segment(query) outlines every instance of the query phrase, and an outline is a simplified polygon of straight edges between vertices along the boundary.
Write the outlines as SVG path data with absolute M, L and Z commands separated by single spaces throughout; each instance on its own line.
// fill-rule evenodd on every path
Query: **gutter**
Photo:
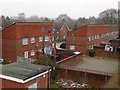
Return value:
M 20 83 L 25 83 L 39 77 L 49 72 L 51 72 L 51 68 L 50 70 L 47 70 L 47 71 L 37 75 L 28 79 L 24 80 L 16 78 L 13 77 L 0 74 L 0 78 L 8 80 L 13 81 Z

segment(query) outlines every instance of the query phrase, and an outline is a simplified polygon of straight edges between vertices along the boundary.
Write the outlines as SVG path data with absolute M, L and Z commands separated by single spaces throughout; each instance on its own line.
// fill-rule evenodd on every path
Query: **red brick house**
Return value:
M 16 56 L 20 56 L 26 58 L 36 58 L 38 54 L 36 53 L 39 52 L 42 48 L 42 29 L 44 28 L 45 44 L 45 45 L 50 44 L 49 41 L 48 30 L 52 30 L 53 28 L 53 23 L 51 22 L 17 22 L 15 23 L 14 23 L 6 28 L 2 30 L 2 47 L 3 45 L 2 50 L 2 57 L 5 63 L 6 62 L 15 62 L 16 60 Z
M 68 33 L 70 30 L 67 24 L 65 23 L 61 28 L 59 32 L 59 41 L 66 41 L 66 37 Z
M 3 72 L 0 72 L 0 81 L 2 81 L 1 86 L 0 84 L 0 88 L 7 89 L 5 90 L 10 89 L 15 89 L 20 90 L 24 88 L 27 88 L 24 90 L 31 90 L 31 88 L 34 88 L 34 90 L 38 90 L 42 88 L 47 88 L 45 89 L 49 88 L 50 80 L 50 71 L 51 71 L 50 67 L 46 66 L 31 64 L 31 63 L 27 61 L 27 62 L 24 61 L 23 63 L 22 61 L 20 62 L 21 61 L 5 65 L 2 65 L 2 69 L 1 67 L 0 70 Z
M 117 37 L 118 35 L 118 30 L 116 25 L 94 25 L 90 24 L 92 25 L 86 25 L 77 29 L 77 30 L 72 31 L 68 33 L 67 40 L 67 49 L 74 50 L 81 52 L 85 54 L 87 53 L 87 49 L 91 49 L 94 47 L 92 46 L 97 46 L 101 43 L 108 43 L 108 41 Z

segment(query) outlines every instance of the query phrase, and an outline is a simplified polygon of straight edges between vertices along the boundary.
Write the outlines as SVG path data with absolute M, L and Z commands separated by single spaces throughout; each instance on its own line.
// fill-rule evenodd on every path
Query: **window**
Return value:
M 92 40 L 94 40 L 94 36 L 92 36 Z
M 54 42 L 54 36 L 52 36 L 52 42 Z
M 91 45 L 88 45 L 89 50 L 91 47 Z
M 88 41 L 91 41 L 91 36 L 89 36 L 88 39 Z
M 49 37 L 47 36 L 45 36 L 45 41 L 49 41 Z
M 95 39 L 97 39 L 97 35 L 95 35 Z
M 63 39 L 66 39 L 66 36 L 63 36 Z
M 91 49 L 93 49 L 94 45 L 91 45 Z
M 115 33 L 111 32 L 112 35 Z
M 37 83 L 35 83 L 33 84 L 29 86 L 28 85 L 28 90 L 37 90 Z
M 34 56 L 35 55 L 35 51 L 33 50 L 31 50 L 31 56 Z
M 43 38 L 41 35 L 39 38 L 39 42 L 42 42 Z
M 96 38 L 99 39 L 99 35 L 98 34 Z
M 102 33 L 101 36 L 102 39 L 104 37 Z
M 27 45 L 28 43 L 28 38 L 23 38 L 22 41 L 22 45 Z
M 28 51 L 25 51 L 24 54 L 24 58 L 28 58 Z
M 35 38 L 33 36 L 31 39 L 31 43 L 35 43 Z
M 70 45 L 70 50 L 75 50 L 75 45 Z

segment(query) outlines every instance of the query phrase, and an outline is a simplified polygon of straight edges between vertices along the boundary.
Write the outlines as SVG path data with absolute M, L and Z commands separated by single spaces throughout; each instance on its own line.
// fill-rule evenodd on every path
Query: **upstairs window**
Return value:
M 94 40 L 94 36 L 92 36 L 92 40 Z
M 43 38 L 41 35 L 39 38 L 39 42 L 42 42 Z
M 102 39 L 104 37 L 102 33 L 101 36 Z
M 35 38 L 33 36 L 31 39 L 31 43 L 35 43 Z
M 100 38 L 98 34 L 96 37 L 96 39 L 99 39 Z
M 45 36 L 45 41 L 49 41 L 49 37 L 47 36 Z
M 88 41 L 91 41 L 91 36 L 89 36 L 88 39 Z
M 22 45 L 27 45 L 28 43 L 28 38 L 23 38 L 22 41 Z
M 95 39 L 97 39 L 97 35 L 95 35 Z

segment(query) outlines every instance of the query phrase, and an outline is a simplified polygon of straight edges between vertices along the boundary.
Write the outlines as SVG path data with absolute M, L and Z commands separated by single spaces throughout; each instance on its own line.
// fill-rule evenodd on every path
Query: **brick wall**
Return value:
M 75 45 L 75 50 L 84 53 L 82 54 L 87 54 L 87 50 L 88 48 L 92 48 L 92 46 L 97 45 L 98 45 L 103 42 L 108 42 L 110 38 L 111 39 L 113 39 L 119 34 L 117 33 L 110 33 L 108 37 L 107 35 L 103 38 L 102 39 L 101 34 L 104 34 L 110 32 L 115 32 L 117 31 L 116 27 L 117 28 L 116 26 L 104 25 L 87 25 L 82 27 L 81 27 L 74 31 L 72 31 L 68 34 L 67 38 L 66 42 L 67 40 L 67 42 L 66 46 L 68 50 L 70 49 L 70 45 Z M 88 39 L 88 36 L 96 36 L 94 35 L 98 35 L 101 37 L 98 39 L 93 38 L 95 39 L 90 41 Z
M 66 47 L 69 51 L 70 49 L 70 45 L 75 45 L 75 51 L 80 51 L 78 52 L 86 53 L 87 46 L 87 42 L 85 41 L 87 41 L 87 37 L 83 37 L 77 36 L 68 35 L 67 38 L 67 42 Z
M 28 86 L 33 85 L 31 84 L 37 83 L 39 89 L 40 88 L 48 88 L 49 84 L 48 86 L 49 82 L 49 78 L 48 80 L 49 76 L 48 78 L 48 73 L 44 75 L 46 76 L 44 78 L 43 75 L 37 78 L 32 80 L 25 83 L 24 84 L 12 81 L 4 79 L 2 79 L 2 88 L 17 88 L 17 90 L 22 90 L 19 88 L 28 88 Z
M 67 32 L 68 34 L 68 29 L 66 25 L 67 24 L 63 25 L 61 29 L 60 28 L 59 36 L 59 40 L 62 41 L 66 40 Z M 65 39 L 64 37 L 65 35 Z
M 16 40 L 14 39 L 4 39 L 3 37 L 2 42 L 2 54 L 3 52 L 2 56 L 4 60 L 4 62 L 15 62 L 16 60 L 16 46 L 17 48 L 16 44 Z
M 73 66 L 82 61 L 83 59 L 83 55 L 81 54 L 77 55 L 74 55 L 64 59 L 58 62 L 57 63 L 61 65 L 69 66 Z
M 36 58 L 36 55 L 35 56 L 31 56 L 30 53 L 31 50 L 35 50 L 35 52 L 37 55 L 37 53 L 41 48 L 42 50 L 42 42 L 39 42 L 38 37 L 35 38 L 35 43 L 31 43 L 30 41 L 30 37 L 28 41 L 29 44 L 27 45 L 22 45 L 22 39 L 16 40 L 17 42 L 17 54 L 18 56 L 22 56 L 23 58 L 23 53 L 26 51 L 28 51 L 29 55 L 29 58 Z M 48 41 L 44 43 L 46 44 L 44 45 L 50 45 L 50 42 Z M 36 45 L 38 45 L 37 49 L 36 46 Z
M 120 52 L 111 52 L 105 51 L 101 49 L 94 49 L 95 51 L 95 55 L 100 57 L 104 57 L 117 59 L 120 60 Z
M 15 62 L 16 60 L 16 56 L 20 56 L 23 57 L 23 53 L 26 51 L 29 51 L 29 58 L 35 58 L 37 57 L 35 56 L 30 57 L 32 56 L 30 56 L 30 52 L 31 50 L 35 50 L 35 52 L 36 52 L 42 48 L 42 42 L 39 42 L 38 37 L 41 36 L 42 36 L 42 28 L 44 28 L 45 32 L 47 29 L 47 31 L 52 29 L 53 27 L 53 23 L 36 23 L 38 22 L 34 23 L 32 22 L 30 23 L 24 22 L 22 23 L 15 23 L 9 26 L 2 31 L 3 36 L 2 37 L 2 50 L 4 62 Z M 22 45 L 22 38 L 29 38 L 29 44 L 27 45 Z M 30 40 L 31 37 L 35 37 L 35 43 L 31 43 Z M 45 42 L 45 46 L 46 44 L 49 45 L 51 44 L 49 42 Z M 48 32 L 46 32 L 43 34 L 48 35 Z M 37 45 L 40 47 L 36 48 L 36 46 Z

